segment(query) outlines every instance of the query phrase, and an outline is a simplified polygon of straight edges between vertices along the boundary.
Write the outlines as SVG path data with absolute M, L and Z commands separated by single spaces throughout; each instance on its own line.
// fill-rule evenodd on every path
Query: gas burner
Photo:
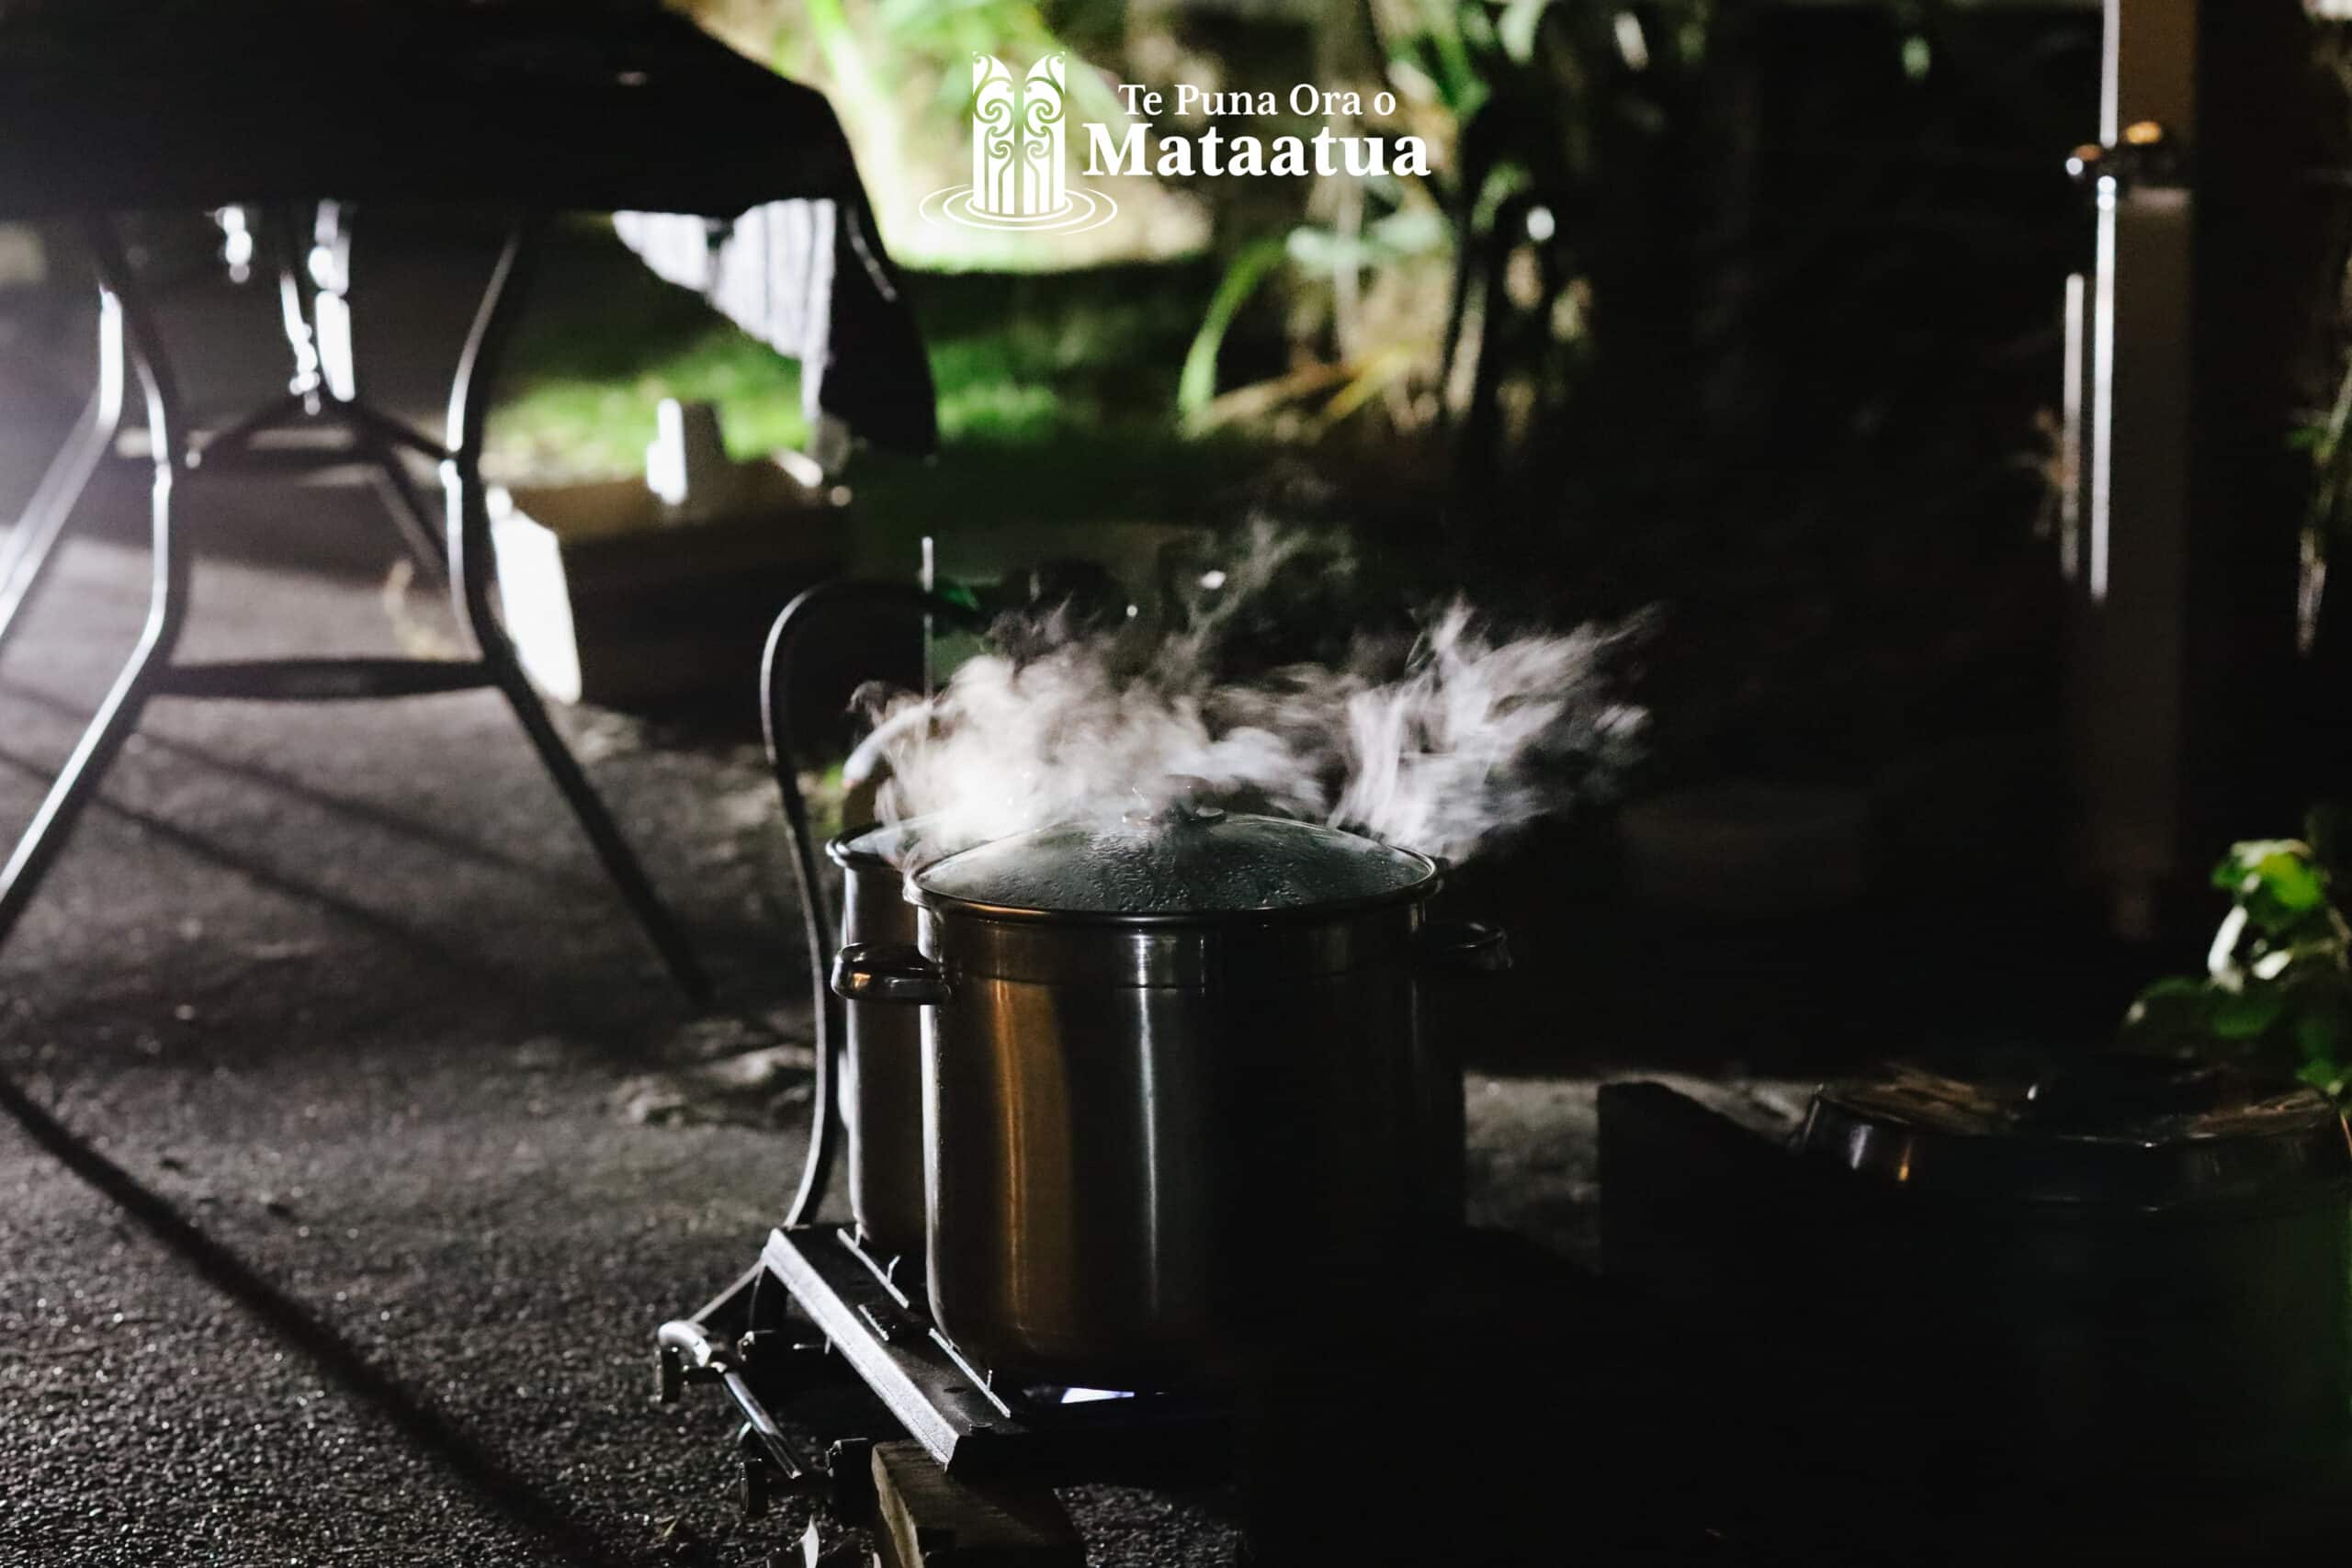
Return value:
M 935 597 L 886 585 L 833 584 L 796 600 L 772 631 L 766 680 L 772 754 L 802 892 L 812 974 L 832 977 L 820 1000 L 809 1135 L 800 1186 L 756 1264 L 700 1313 L 659 1329 L 662 1395 L 711 1382 L 738 1407 L 744 1501 L 756 1513 L 780 1490 L 821 1495 L 848 1521 L 887 1525 L 901 1568 L 924 1561 L 922 1510 L 963 1554 L 982 1520 L 1039 1530 L 1023 1565 L 1081 1561 L 1052 1487 L 1087 1482 L 1197 1488 L 1233 1474 L 1241 1407 L 1260 1449 L 1301 1440 L 1280 1472 L 1363 1475 L 1356 1444 L 1392 1463 L 1390 1363 L 1417 1364 L 1430 1332 L 1417 1315 L 1458 1275 L 1430 1265 L 1459 1234 L 1463 1122 L 1459 1066 L 1421 1022 L 1420 981 L 1507 966 L 1498 932 L 1428 918 L 1442 875 L 1430 858 L 1311 823 L 1196 808 L 1141 828 L 1074 820 L 939 855 L 857 829 L 829 846 L 846 891 L 838 945 L 789 741 L 789 653 L 812 607 L 847 602 L 950 615 Z M 1253 1540 L 1272 1540 L 1322 1488 L 1295 1488 L 1299 1501 L 1266 1506 Z M 843 1150 L 851 1227 L 818 1223 Z
M 1229 1464 L 1230 1421 L 1222 1402 L 1194 1394 L 1080 1389 L 1053 1384 L 1010 1386 L 995 1379 L 935 1328 L 918 1297 L 910 1297 L 848 1228 L 817 1225 L 775 1229 L 755 1266 L 693 1317 L 666 1324 L 659 1330 L 660 1396 L 673 1401 L 687 1382 L 716 1382 L 735 1404 L 746 1422 L 739 1439 L 746 1504 L 756 1515 L 777 1491 L 825 1493 L 848 1517 L 860 1514 L 866 1481 L 842 1473 L 872 1444 L 905 1433 L 949 1476 L 983 1481 L 1011 1477 L 1043 1487 L 1085 1482 L 1200 1484 L 1219 1480 Z M 775 1411 L 848 1372 L 877 1401 L 831 1437 L 832 1453 L 819 1461 L 781 1429 Z

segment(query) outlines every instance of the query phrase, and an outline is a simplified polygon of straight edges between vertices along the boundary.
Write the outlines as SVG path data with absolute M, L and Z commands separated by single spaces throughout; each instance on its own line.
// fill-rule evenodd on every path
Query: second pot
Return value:
M 919 1266 L 924 1251 L 923 1122 L 920 1019 L 907 1009 L 852 1000 L 845 1005 L 840 1108 L 846 1134 L 849 1196 L 863 1247 L 885 1265 Z M 912 944 L 917 939 L 916 910 L 904 900 L 901 864 L 910 858 L 917 829 L 904 824 L 858 829 L 830 840 L 826 852 L 843 874 L 842 938 L 844 944 Z

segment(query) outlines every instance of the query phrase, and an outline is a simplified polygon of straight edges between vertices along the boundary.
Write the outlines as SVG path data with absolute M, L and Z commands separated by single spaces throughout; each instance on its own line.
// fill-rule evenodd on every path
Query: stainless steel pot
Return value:
M 920 1266 L 924 1252 L 923 1130 L 920 1020 L 905 1008 L 853 1000 L 847 1002 L 839 1099 L 847 1141 L 849 1198 L 862 1243 L 872 1256 L 909 1269 Z M 911 946 L 918 939 L 916 910 L 904 899 L 902 864 L 911 857 L 921 829 L 898 825 L 865 829 L 835 838 L 825 848 L 843 876 L 842 939 L 845 945 Z
M 835 988 L 853 1001 L 922 1004 L 929 1299 L 937 1324 L 962 1351 L 1000 1374 L 1112 1389 L 1170 1386 L 1228 1373 L 1251 1348 L 1359 1301 L 1388 1247 L 1453 1200 L 1459 1186 L 1431 1170 L 1460 1162 L 1459 1077 L 1420 1034 L 1415 977 L 1427 963 L 1490 969 L 1507 961 L 1496 932 L 1426 923 L 1440 872 L 1427 858 L 1307 823 L 1183 808 L 1151 822 L 1053 827 L 954 854 L 906 879 L 920 917 L 920 948 L 846 947 L 834 969 Z
M 1853 1173 L 1862 1224 L 1853 1245 L 1823 1254 L 1815 1279 L 1824 1337 L 1862 1359 L 1892 1336 L 1923 1375 L 1899 1383 L 1904 1444 L 1916 1452 L 1938 1443 L 1974 1472 L 2023 1472 L 2078 1483 L 2104 1476 L 2283 1479 L 2300 1464 L 2333 1462 L 2352 1433 L 2352 1155 L 2343 1117 L 2318 1093 L 2192 1064 L 2135 1056 L 2095 1055 L 1961 1078 L 1912 1066 L 1822 1089 L 1797 1144 L 1801 1159 Z M 1856 1416 L 1855 1429 L 1883 1443 L 1890 1433 Z

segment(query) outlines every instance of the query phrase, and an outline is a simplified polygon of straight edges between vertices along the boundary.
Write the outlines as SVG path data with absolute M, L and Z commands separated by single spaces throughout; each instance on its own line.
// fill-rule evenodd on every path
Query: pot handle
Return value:
M 852 943 L 839 950 L 831 970 L 831 989 L 846 1000 L 911 1005 L 942 1005 L 952 996 L 944 969 L 911 945 Z
M 1447 920 L 1427 924 L 1419 934 L 1419 956 L 1427 966 L 1456 974 L 1491 975 L 1511 969 L 1513 962 L 1507 934 L 1498 927 L 1471 921 Z

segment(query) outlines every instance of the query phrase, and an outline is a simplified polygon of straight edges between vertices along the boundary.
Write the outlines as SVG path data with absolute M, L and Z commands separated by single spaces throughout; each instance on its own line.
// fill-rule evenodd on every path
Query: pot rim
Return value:
M 876 822 L 846 829 L 827 840 L 824 847 L 825 854 L 833 863 L 845 869 L 891 869 L 891 862 L 876 852 L 854 848 L 854 841 L 888 824 Z
M 910 818 L 897 821 L 872 821 L 845 829 L 824 842 L 824 852 L 829 860 L 845 871 L 881 872 L 900 874 L 923 870 L 955 851 L 920 852 L 912 866 L 903 867 L 878 851 L 856 848 L 856 841 L 887 829 L 909 826 Z
M 1835 1081 L 1816 1091 L 1796 1144 L 1798 1155 L 1912 1190 L 2002 1205 L 2161 1213 L 2243 1204 L 2294 1203 L 2315 1198 L 2339 1203 L 2352 1191 L 2352 1130 L 2315 1090 L 2284 1084 L 2256 1086 L 2237 1110 L 2265 1114 L 2265 1122 L 2250 1126 L 2164 1126 L 2164 1117 L 2087 1130 L 2030 1125 L 1942 1126 L 1877 1098 L 1911 1077 L 1932 1079 L 1898 1065 L 1891 1077 Z
M 1153 930 L 1216 930 L 1274 924 L 1319 923 L 1427 901 L 1442 888 L 1444 874 L 1430 857 L 1412 851 L 1399 851 L 1423 863 L 1425 874 L 1409 884 L 1374 894 L 1279 908 L 1196 911 L 1163 911 L 1058 910 L 995 904 L 944 893 L 923 886 L 919 879 L 925 866 L 906 873 L 901 894 L 908 903 L 938 915 L 1006 924 Z

